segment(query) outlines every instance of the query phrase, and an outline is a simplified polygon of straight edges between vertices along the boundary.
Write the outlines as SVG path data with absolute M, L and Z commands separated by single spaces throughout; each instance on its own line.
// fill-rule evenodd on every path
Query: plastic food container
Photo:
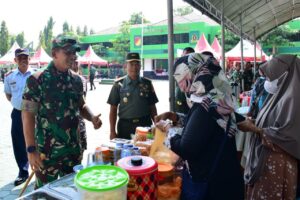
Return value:
M 136 127 L 135 139 L 135 143 L 137 141 L 146 141 L 147 139 L 148 129 L 143 127 Z
M 157 200 L 157 182 L 158 166 L 155 160 L 149 157 L 143 156 L 131 156 L 120 159 L 116 164 L 121 167 L 127 171 L 130 177 L 130 182 L 129 180 L 128 186 L 127 199 L 130 200 L 145 200 L 143 199 L 152 200 Z
M 159 163 L 158 166 L 158 183 L 161 184 L 169 183 L 173 183 L 174 173 L 174 168 L 171 164 L 163 163 Z
M 127 194 L 127 186 L 129 179 L 128 173 L 123 169 L 119 167 L 113 166 L 102 165 L 98 166 L 94 166 L 86 168 L 77 173 L 74 180 L 75 184 L 79 191 L 80 195 L 80 199 L 97 200 L 101 199 L 102 200 L 126 200 Z

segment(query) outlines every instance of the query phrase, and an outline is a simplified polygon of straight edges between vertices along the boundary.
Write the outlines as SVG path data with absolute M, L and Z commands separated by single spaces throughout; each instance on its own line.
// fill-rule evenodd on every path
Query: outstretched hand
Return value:
M 94 129 L 98 129 L 102 126 L 102 122 L 100 118 L 101 114 L 99 114 L 94 116 L 93 116 L 91 121 L 92 121 L 94 128 Z
M 249 132 L 260 133 L 262 129 L 258 128 L 254 123 L 254 120 L 248 119 L 245 120 L 241 122 L 237 123 L 238 129 L 244 132 Z
M 155 127 L 161 130 L 161 131 L 167 133 L 169 129 L 171 126 L 171 124 L 169 120 L 161 120 L 155 124 L 157 126 Z
M 170 120 L 174 123 L 178 122 L 177 121 L 177 117 L 176 113 L 172 112 L 166 112 L 164 113 L 163 113 L 159 115 L 155 116 L 155 123 L 157 123 L 161 121 L 162 120 Z

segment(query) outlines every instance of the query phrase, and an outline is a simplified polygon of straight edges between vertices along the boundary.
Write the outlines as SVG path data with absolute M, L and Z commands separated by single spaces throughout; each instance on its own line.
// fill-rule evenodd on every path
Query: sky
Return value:
M 62 32 L 62 26 L 64 22 L 68 22 L 69 25 L 72 25 L 75 31 L 78 25 L 83 30 L 84 25 L 87 25 L 88 30 L 92 29 L 96 32 L 112 27 L 118 26 L 123 21 L 129 19 L 132 13 L 143 12 L 146 19 L 150 20 L 150 22 L 156 22 L 167 19 L 167 0 L 85 0 L 81 1 L 77 0 L 5 0 L 1 2 L 0 22 L 5 21 L 10 34 L 16 35 L 24 31 L 26 42 L 34 41 L 34 46 L 37 46 L 38 39 L 40 31 L 46 26 L 47 22 L 52 15 L 55 23 L 54 28 L 54 36 Z M 173 0 L 173 8 L 176 9 L 176 8 L 189 5 L 182 0 Z

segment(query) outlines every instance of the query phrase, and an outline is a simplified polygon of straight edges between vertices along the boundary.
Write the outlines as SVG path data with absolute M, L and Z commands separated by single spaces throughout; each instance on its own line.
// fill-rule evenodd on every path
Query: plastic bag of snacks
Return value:
M 150 158 L 151 157 L 159 163 L 168 163 L 174 165 L 177 161 L 179 158 L 179 156 L 165 146 L 164 143 L 166 137 L 166 133 L 161 131 L 160 129 L 156 128 L 155 131 L 154 140 L 151 146 L 150 154 Z

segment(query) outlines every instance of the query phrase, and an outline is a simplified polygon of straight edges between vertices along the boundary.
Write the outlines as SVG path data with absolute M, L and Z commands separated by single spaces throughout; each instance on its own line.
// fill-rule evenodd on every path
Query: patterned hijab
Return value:
M 188 57 L 182 58 L 182 62 L 178 64 L 175 71 L 174 76 L 178 84 L 182 91 L 190 95 L 190 101 L 193 103 L 200 103 L 208 111 L 212 108 L 215 112 L 214 117 L 219 126 L 225 130 L 230 115 L 231 115 L 232 121 L 229 131 L 230 135 L 234 135 L 237 131 L 234 112 L 235 104 L 230 85 L 226 78 L 224 73 L 215 58 L 211 56 L 198 53 L 188 54 Z

